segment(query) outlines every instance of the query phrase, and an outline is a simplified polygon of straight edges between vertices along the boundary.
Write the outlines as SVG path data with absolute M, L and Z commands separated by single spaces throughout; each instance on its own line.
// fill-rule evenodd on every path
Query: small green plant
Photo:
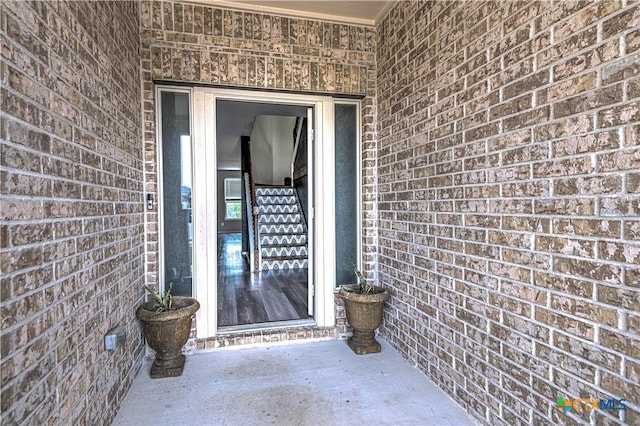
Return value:
M 362 273 L 355 264 L 352 264 L 355 275 L 356 275 L 358 287 L 354 288 L 346 286 L 341 286 L 347 291 L 356 292 L 362 294 L 372 294 L 376 292 L 375 286 L 367 281 L 364 277 Z
M 169 288 L 162 294 L 156 292 L 150 288 L 146 285 L 144 285 L 144 289 L 146 290 L 147 294 L 151 295 L 159 307 L 156 309 L 156 313 L 164 312 L 171 309 L 172 305 L 173 297 L 171 293 L 173 285 L 170 281 Z

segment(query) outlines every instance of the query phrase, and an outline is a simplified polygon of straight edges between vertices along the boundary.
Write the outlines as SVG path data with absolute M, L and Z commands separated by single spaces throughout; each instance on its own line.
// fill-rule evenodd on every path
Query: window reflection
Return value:
M 163 253 L 164 261 L 164 288 L 168 289 L 173 284 L 173 295 L 192 296 L 192 257 L 193 241 L 192 204 L 192 159 L 190 129 L 190 102 L 188 93 L 161 91 L 161 109 L 160 118 L 161 122 L 162 198 Z

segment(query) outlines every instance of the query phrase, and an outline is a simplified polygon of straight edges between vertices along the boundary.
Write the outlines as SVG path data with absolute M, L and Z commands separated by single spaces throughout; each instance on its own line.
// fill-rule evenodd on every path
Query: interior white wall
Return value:
M 295 125 L 296 117 L 260 115 L 256 117 L 251 135 L 251 150 L 255 180 L 257 184 L 282 185 L 285 177 L 291 177 L 291 161 L 293 153 L 293 129 Z

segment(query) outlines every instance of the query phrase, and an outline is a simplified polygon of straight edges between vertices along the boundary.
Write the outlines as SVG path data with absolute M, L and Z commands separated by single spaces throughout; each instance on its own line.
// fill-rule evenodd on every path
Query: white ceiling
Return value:
M 202 2 L 215 5 L 258 12 L 278 14 L 282 15 L 325 20 L 363 25 L 374 25 L 376 21 L 383 17 L 396 0 L 352 0 L 346 1 L 324 0 L 291 1 L 287 0 L 202 0 Z

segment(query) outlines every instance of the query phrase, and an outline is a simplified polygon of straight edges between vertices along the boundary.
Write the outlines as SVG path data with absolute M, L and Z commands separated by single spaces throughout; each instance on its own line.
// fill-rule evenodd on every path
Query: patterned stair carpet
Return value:
M 293 188 L 283 187 L 257 187 L 256 192 L 256 199 L 258 206 L 258 232 L 260 244 L 261 261 L 260 270 L 272 270 L 308 268 L 307 228 L 303 216 L 299 208 L 299 204 L 296 193 Z

